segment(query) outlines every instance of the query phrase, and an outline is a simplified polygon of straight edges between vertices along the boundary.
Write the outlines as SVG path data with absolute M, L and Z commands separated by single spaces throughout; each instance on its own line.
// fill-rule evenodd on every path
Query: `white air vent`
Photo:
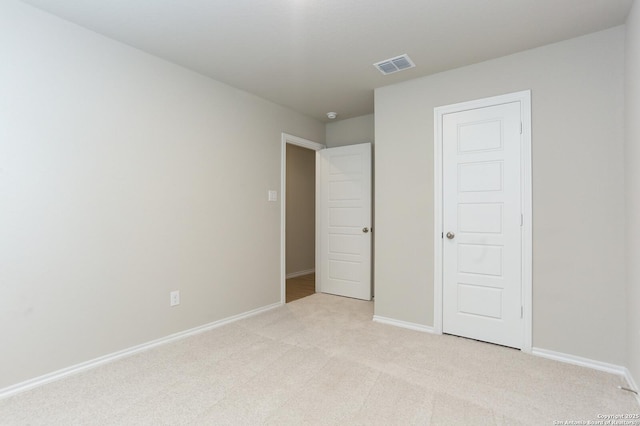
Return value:
M 403 55 L 392 58 L 373 64 L 382 74 L 386 75 L 390 74 L 407 69 L 415 67 L 415 65 L 406 53 Z

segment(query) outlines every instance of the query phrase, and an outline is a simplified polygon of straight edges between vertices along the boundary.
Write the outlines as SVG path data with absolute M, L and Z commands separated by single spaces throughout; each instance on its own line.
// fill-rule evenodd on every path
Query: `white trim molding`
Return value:
M 315 268 L 311 268 L 313 269 L 310 269 L 294 272 L 287 274 L 286 274 L 285 278 L 287 279 L 294 278 L 311 274 L 315 273 Z
M 625 379 L 629 388 L 637 392 L 638 387 L 627 367 L 617 365 L 594 360 L 578 356 L 553 351 L 534 347 L 531 352 L 532 355 L 570 364 L 584 367 L 620 376 Z M 640 396 L 636 393 L 634 396 L 640 405 Z
M 437 334 L 433 327 L 415 323 L 403 321 L 395 319 L 374 315 L 373 317 L 373 321 L 379 323 L 398 327 L 418 331 L 433 334 Z
M 281 227 L 280 231 L 281 235 L 280 244 L 280 268 L 281 272 L 280 276 L 281 284 L 281 304 L 286 303 L 286 279 L 289 278 L 286 273 L 286 145 L 289 144 L 295 145 L 316 151 L 318 151 L 326 148 L 326 146 L 306 139 L 291 135 L 286 133 L 282 133 L 281 140 L 281 184 L 280 191 L 281 195 L 280 199 L 281 203 Z M 316 155 L 316 218 L 318 213 L 318 189 L 317 191 L 319 169 L 318 164 L 319 159 Z M 316 254 L 315 261 L 317 264 L 318 254 L 318 227 L 316 223 Z M 321 282 L 319 275 L 316 273 L 316 289 L 318 289 L 318 283 Z
M 193 328 L 138 345 L 65 368 L 22 382 L 0 389 L 0 400 L 14 395 L 64 378 L 138 353 L 172 342 L 217 328 L 227 324 L 253 316 L 276 308 L 282 306 L 282 303 L 278 302 L 273 304 L 262 307 L 246 312 L 232 316 Z
M 564 353 L 533 347 L 531 353 L 533 355 L 566 363 L 589 368 L 626 377 L 625 367 L 594 360 L 582 357 Z
M 493 105 L 514 102 L 521 102 L 522 144 L 521 171 L 522 175 L 521 200 L 521 210 L 523 215 L 522 238 L 522 297 L 523 321 L 523 340 L 521 350 L 530 354 L 532 347 L 532 227 L 531 134 L 531 90 L 526 90 L 508 94 L 434 108 L 434 328 L 435 333 L 442 334 L 443 330 L 443 239 L 437 236 L 443 234 L 443 171 L 442 158 L 443 154 L 442 143 L 443 139 L 442 120 L 445 114 L 480 108 Z

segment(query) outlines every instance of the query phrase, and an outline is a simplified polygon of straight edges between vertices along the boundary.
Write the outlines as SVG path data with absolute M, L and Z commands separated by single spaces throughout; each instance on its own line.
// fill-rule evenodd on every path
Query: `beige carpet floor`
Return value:
M 598 415 L 640 413 L 640 407 L 632 395 L 616 388 L 624 383 L 621 377 L 528 355 L 515 350 L 456 337 L 431 335 L 372 322 L 373 303 L 320 294 L 315 294 L 262 314 L 126 358 L 0 401 L 0 425 L 260 425 L 336 424 L 341 425 L 546 425 L 552 425 L 554 421 L 581 421 L 598 420 Z

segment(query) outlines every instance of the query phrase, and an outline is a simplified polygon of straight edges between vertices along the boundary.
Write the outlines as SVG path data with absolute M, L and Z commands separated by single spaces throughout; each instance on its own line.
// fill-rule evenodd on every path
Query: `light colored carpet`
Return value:
M 153 425 L 174 424 L 213 425 L 294 424 L 387 425 L 430 424 L 435 425 L 542 425 L 565 420 L 582 421 L 597 420 L 598 414 L 639 413 L 640 408 L 632 395 L 615 388 L 623 383 L 621 377 L 524 354 L 515 350 L 456 337 L 431 335 L 372 322 L 373 303 L 320 294 L 315 294 L 263 314 L 150 350 L 0 401 L 0 425 Z

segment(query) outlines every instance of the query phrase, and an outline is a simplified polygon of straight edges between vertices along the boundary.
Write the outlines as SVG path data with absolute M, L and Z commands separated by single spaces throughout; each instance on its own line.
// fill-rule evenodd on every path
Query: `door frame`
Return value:
M 281 200 L 280 213 L 281 211 L 280 238 L 280 273 L 281 291 L 280 304 L 286 304 L 286 148 L 287 144 L 295 145 L 316 151 L 318 151 L 326 148 L 326 146 L 306 139 L 288 134 L 283 132 L 281 138 L 281 183 L 280 188 Z M 316 194 L 316 203 L 315 250 L 316 254 L 314 263 L 316 263 L 316 291 L 318 288 L 318 273 L 317 269 L 318 255 L 318 227 L 317 223 L 319 203 L 318 202 L 319 193 L 318 189 L 319 177 L 319 159 L 316 154 L 316 186 L 315 190 Z
M 532 350 L 532 200 L 531 133 L 531 90 L 527 90 L 518 92 L 449 105 L 434 108 L 434 332 L 438 334 L 443 333 L 443 203 L 443 139 L 442 118 L 446 114 L 519 101 L 521 105 L 522 140 L 521 161 L 521 210 L 523 215 L 522 238 L 522 299 L 524 330 L 522 351 L 529 354 Z

